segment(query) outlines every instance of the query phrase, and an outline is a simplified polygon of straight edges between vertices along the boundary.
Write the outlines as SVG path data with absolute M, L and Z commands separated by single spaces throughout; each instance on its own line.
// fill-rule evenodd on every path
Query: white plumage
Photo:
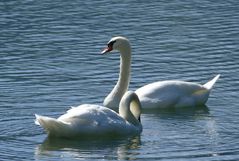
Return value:
M 108 108 L 102 106 L 89 104 L 84 104 L 69 110 L 65 114 L 61 116 L 57 119 L 44 116 L 36 115 L 36 119 L 35 123 L 43 127 L 47 132 L 50 136 L 65 137 L 90 136 L 101 136 L 108 135 L 115 136 L 130 135 L 139 134 L 142 130 L 142 126 L 139 120 L 140 115 L 141 111 L 141 107 L 140 103 L 136 94 L 132 92 L 127 92 L 124 97 L 123 96 L 120 108 L 122 113 L 118 114 L 114 111 Z M 136 102 L 136 104 L 131 104 L 132 102 Z

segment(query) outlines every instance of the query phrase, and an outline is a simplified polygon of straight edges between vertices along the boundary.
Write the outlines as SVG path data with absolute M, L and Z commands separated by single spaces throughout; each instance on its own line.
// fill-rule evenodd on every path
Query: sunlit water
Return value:
M 239 2 L 235 0 L 221 1 L 194 0 L 182 1 L 110 1 L 106 0 L 102 1 L 36 1 L 32 0 L 18 1 L 10 1 L 0 2 L 0 132 L 0 160 L 90 160 L 115 160 L 119 159 L 128 160 L 151 159 L 174 160 L 239 160 L 239 110 L 238 106 L 239 76 Z M 116 35 L 127 36 L 131 40 L 133 56 L 130 90 L 134 90 L 145 84 L 160 80 L 178 79 L 200 83 L 204 83 L 220 73 L 221 77 L 213 89 L 206 107 L 195 109 L 182 109 L 144 113 L 142 117 L 143 131 L 140 136 L 119 139 L 93 140 L 64 140 L 60 139 L 48 140 L 43 130 L 34 124 L 34 113 L 55 117 L 59 116 L 72 106 L 87 103 L 101 104 L 104 98 L 114 86 L 118 78 L 119 54 L 103 55 L 99 54 L 111 37 Z

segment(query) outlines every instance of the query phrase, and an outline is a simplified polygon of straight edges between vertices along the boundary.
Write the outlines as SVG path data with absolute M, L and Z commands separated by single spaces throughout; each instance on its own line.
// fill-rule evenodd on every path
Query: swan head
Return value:
M 124 37 L 120 36 L 116 36 L 118 37 L 114 37 L 107 43 L 107 47 L 101 52 L 101 54 L 105 54 L 110 52 L 111 51 L 116 50 L 121 51 L 128 50 L 132 49 L 130 47 L 130 43 L 128 39 Z
M 141 104 L 138 97 L 136 93 L 131 91 L 127 91 L 122 98 L 119 105 L 119 112 L 120 116 L 121 116 L 126 120 L 131 123 L 135 125 L 137 125 L 141 124 L 140 121 L 141 123 L 140 117 L 142 109 Z

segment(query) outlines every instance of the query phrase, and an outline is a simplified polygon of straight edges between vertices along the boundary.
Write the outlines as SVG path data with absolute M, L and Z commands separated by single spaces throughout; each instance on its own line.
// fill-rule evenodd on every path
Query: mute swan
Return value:
M 143 109 L 154 109 L 161 108 L 178 107 L 193 106 L 204 105 L 208 98 L 211 90 L 214 84 L 218 79 L 220 75 L 218 75 L 207 83 L 203 85 L 198 84 L 189 82 L 180 81 L 174 80 L 176 81 L 160 81 L 146 85 L 136 90 L 135 92 L 138 96 L 141 103 Z M 114 37 L 107 43 L 107 48 L 102 51 L 102 54 L 105 54 L 113 50 L 118 50 L 120 53 L 120 71 L 119 78 L 117 83 L 113 89 L 103 102 L 104 106 L 108 107 L 112 109 L 117 110 L 118 105 L 123 95 L 128 89 L 130 79 L 131 61 L 131 47 L 128 39 L 124 37 Z
M 142 130 L 142 126 L 140 121 L 141 107 L 138 97 L 134 92 L 128 91 L 124 95 L 119 105 L 119 114 L 109 108 L 97 105 L 88 104 L 84 104 L 77 107 L 71 109 L 67 111 L 67 113 L 61 116 L 57 119 L 44 116 L 42 116 L 35 114 L 36 118 L 35 123 L 43 127 L 47 132 L 49 136 L 64 137 L 87 136 L 102 136 L 107 135 L 118 136 L 139 134 Z

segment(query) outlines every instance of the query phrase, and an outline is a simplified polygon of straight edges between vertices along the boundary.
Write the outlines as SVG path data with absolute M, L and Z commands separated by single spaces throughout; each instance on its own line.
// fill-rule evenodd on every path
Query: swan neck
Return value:
M 130 50 L 126 51 L 120 51 L 120 71 L 117 83 L 114 88 L 112 92 L 116 96 L 115 99 L 117 99 L 117 107 L 119 107 L 119 103 L 121 99 L 125 93 L 126 92 L 127 92 L 130 80 L 131 64 L 131 55 Z
M 137 95 L 134 93 L 129 96 L 127 96 L 128 92 L 125 97 L 125 95 L 124 95 L 120 103 L 119 108 L 119 115 L 129 122 L 136 126 L 137 126 L 141 125 L 140 120 L 141 109 L 141 105 Z
M 123 95 L 128 89 L 128 88 L 130 80 L 131 64 L 131 54 L 130 52 L 126 53 L 124 52 L 123 54 L 121 51 L 120 62 L 120 71 L 118 81 L 117 83 L 118 89 L 123 91 Z
M 129 46 L 128 48 L 120 50 L 120 71 L 119 75 L 118 80 L 115 86 L 108 96 L 106 97 L 104 101 L 104 105 L 110 108 L 118 110 L 117 109 L 119 108 L 119 104 L 121 99 L 125 93 L 128 89 L 129 84 L 130 80 L 131 64 L 131 50 Z
M 119 49 L 118 49 L 120 53 L 120 70 L 118 80 L 115 86 L 108 96 L 105 99 L 103 104 L 105 106 L 115 110 L 118 111 L 120 101 L 123 96 L 128 89 L 129 84 L 130 80 L 131 61 L 131 48 L 129 42 L 122 47 Z

